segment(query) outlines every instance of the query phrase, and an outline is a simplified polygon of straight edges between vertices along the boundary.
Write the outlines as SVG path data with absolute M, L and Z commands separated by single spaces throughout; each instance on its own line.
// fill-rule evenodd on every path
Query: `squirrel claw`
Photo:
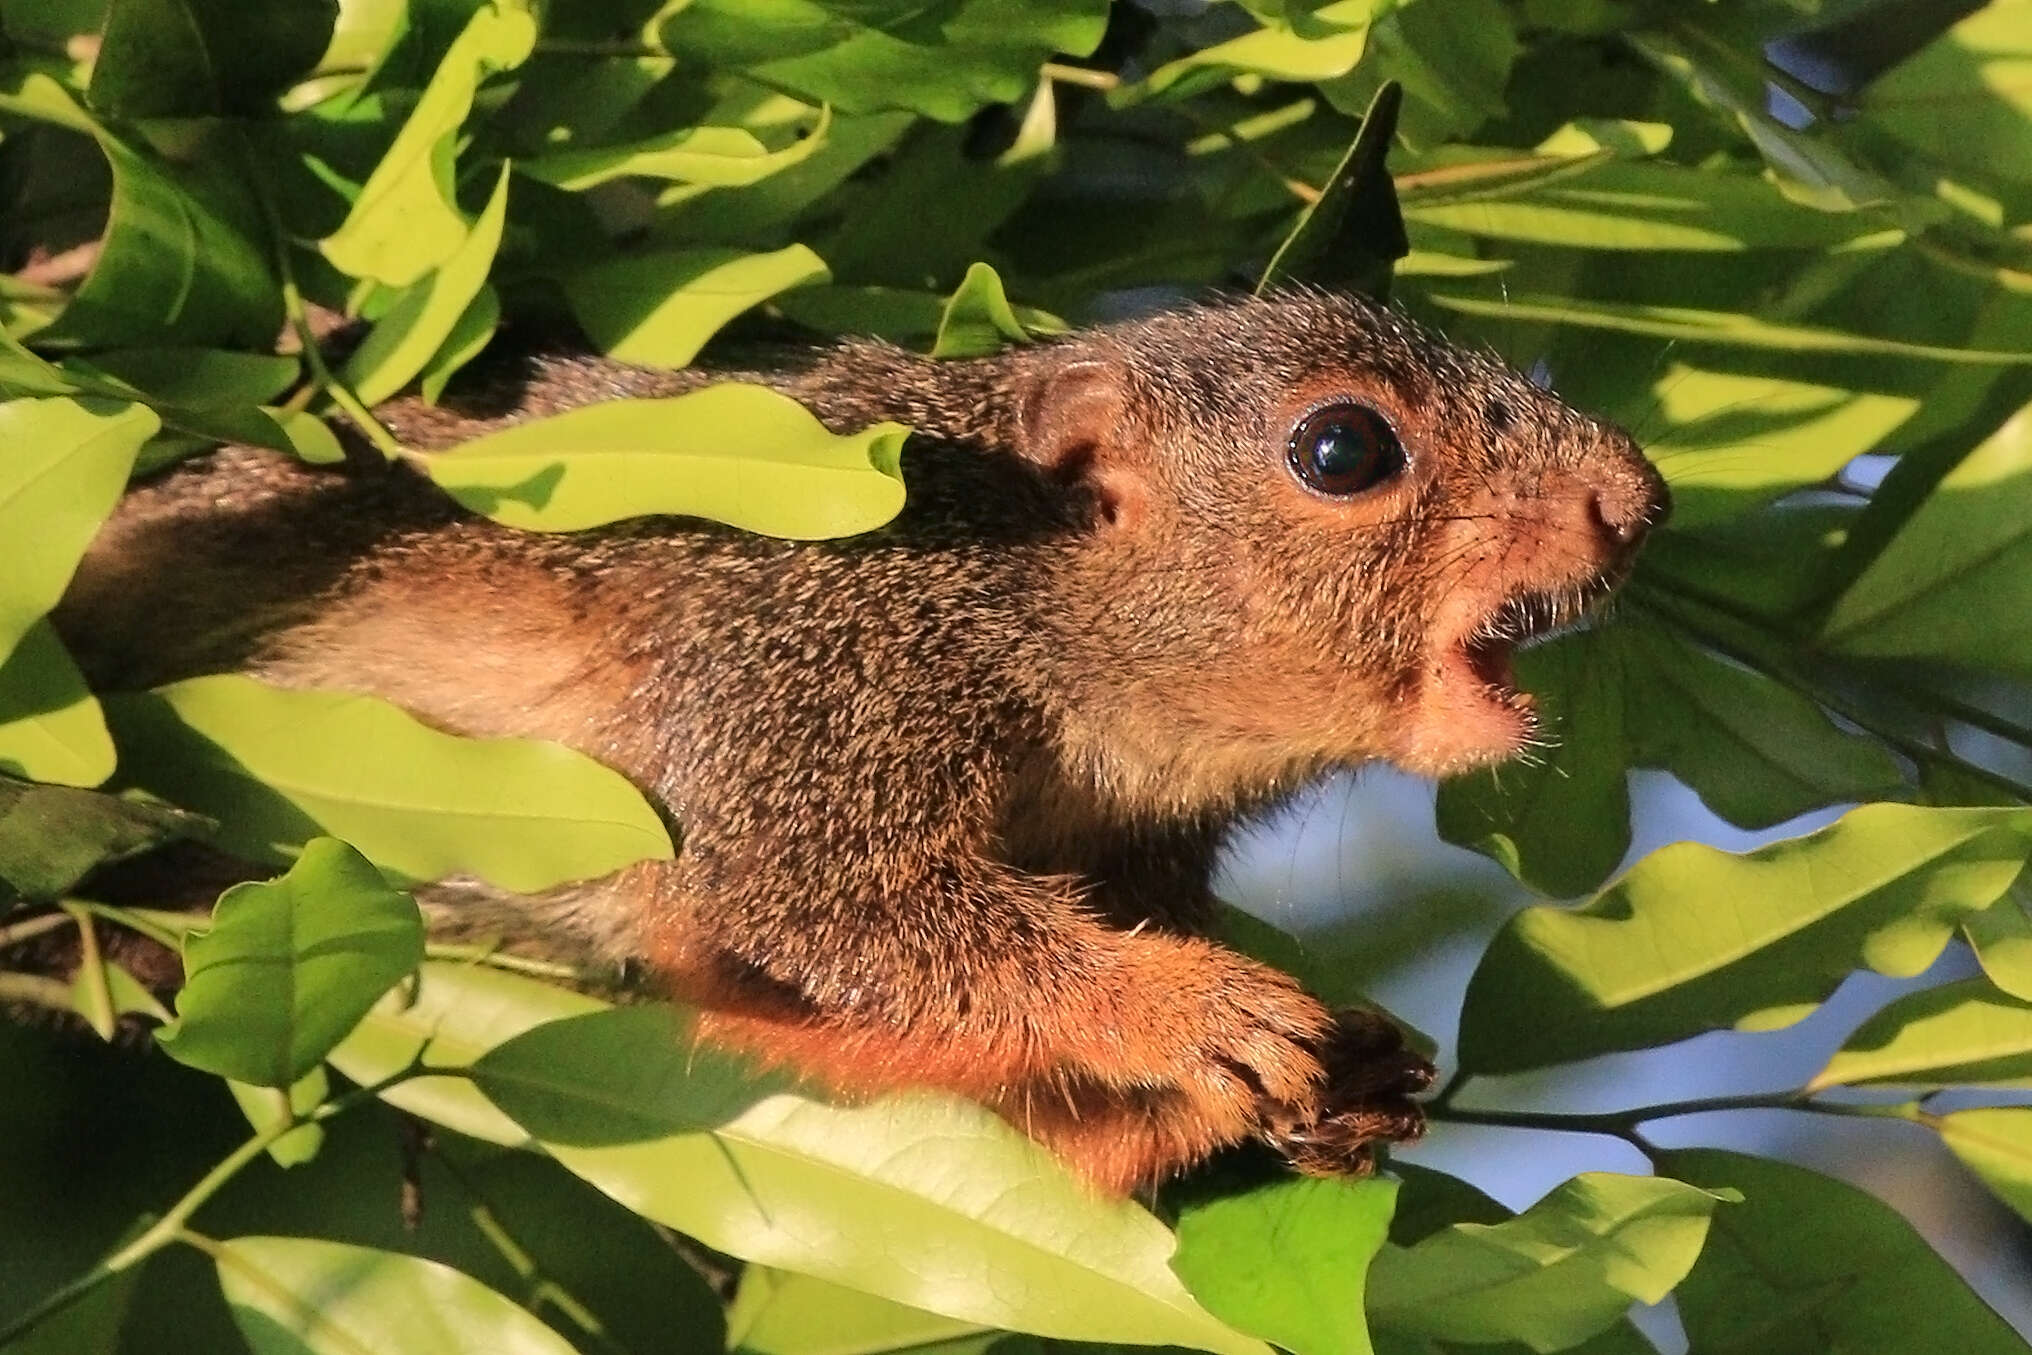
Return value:
M 1365 1010 L 1349 1009 L 1336 1013 L 1336 1029 L 1321 1052 L 1327 1075 L 1325 1088 L 1312 1119 L 1298 1119 L 1299 1107 L 1286 1107 L 1287 1114 L 1273 1117 L 1261 1136 L 1298 1170 L 1308 1175 L 1362 1177 L 1375 1169 L 1377 1148 L 1385 1144 L 1414 1142 L 1424 1134 L 1426 1116 L 1413 1097 L 1430 1088 L 1436 1078 L 1434 1066 L 1404 1044 L 1402 1032 L 1386 1018 Z

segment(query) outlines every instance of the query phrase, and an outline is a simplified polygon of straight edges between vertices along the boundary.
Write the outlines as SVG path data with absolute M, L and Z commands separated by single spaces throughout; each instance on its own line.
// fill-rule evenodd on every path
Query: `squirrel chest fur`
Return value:
M 700 1007 L 702 1035 L 789 1065 L 846 1095 L 928 1084 L 982 1099 L 1108 1189 L 1150 1183 L 1224 1145 L 1258 1137 L 1313 1171 L 1363 1170 L 1374 1142 L 1416 1134 L 1427 1068 L 1379 1017 L 1330 1013 L 1283 976 L 1206 940 L 1208 871 L 1223 829 L 1330 770 L 1378 759 L 1437 775 L 1511 756 L 1535 731 L 1507 664 L 1516 641 L 1572 617 L 1614 584 L 1666 502 L 1661 482 L 1626 434 L 1573 411 L 1492 359 L 1460 351 L 1366 301 L 1311 293 L 1195 308 L 969 362 L 936 363 L 878 344 L 853 344 L 759 375 L 840 431 L 894 418 L 916 429 L 904 456 L 907 507 L 887 529 L 845 541 L 789 544 L 689 521 L 650 518 L 564 537 L 521 533 L 466 514 L 411 472 L 339 473 L 232 449 L 140 486 L 97 540 L 56 619 L 100 684 L 134 687 L 217 670 L 378 695 L 457 733 L 551 737 L 635 779 L 682 829 L 679 857 L 536 898 L 502 898 L 457 880 L 425 893 L 501 924 L 646 964 L 670 994 Z M 398 401 L 381 414 L 404 443 L 426 450 L 603 397 L 678 394 L 729 374 L 644 372 L 590 359 L 546 358 L 497 373 L 444 410 Z

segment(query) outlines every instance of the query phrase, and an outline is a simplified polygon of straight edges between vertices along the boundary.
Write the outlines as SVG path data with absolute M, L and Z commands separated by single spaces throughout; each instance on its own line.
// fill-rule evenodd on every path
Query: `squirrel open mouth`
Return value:
M 1514 664 L 1517 651 L 1542 642 L 1574 625 L 1612 586 L 1605 580 L 1588 586 L 1555 590 L 1529 590 L 1512 595 L 1495 609 L 1459 643 L 1466 669 L 1489 697 L 1527 714 L 1533 709 L 1531 696 L 1517 688 Z

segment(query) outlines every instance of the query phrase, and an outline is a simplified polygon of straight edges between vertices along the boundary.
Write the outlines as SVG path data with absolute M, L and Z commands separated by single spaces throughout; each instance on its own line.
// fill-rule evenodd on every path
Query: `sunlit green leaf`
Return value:
M 1049 1154 L 978 1105 L 929 1094 L 898 1095 L 856 1108 L 833 1107 L 779 1090 L 781 1079 L 756 1078 L 740 1061 L 694 1044 L 685 1021 L 662 1009 L 639 1005 L 540 1026 L 483 1056 L 473 1067 L 480 1088 L 569 1167 L 638 1212 L 751 1262 L 800 1271 L 949 1317 L 1065 1338 L 1182 1344 L 1208 1350 L 1260 1355 L 1265 1347 L 1238 1335 L 1200 1309 L 1166 1266 L 1173 1238 L 1158 1222 L 1130 1202 L 1100 1199 L 1070 1178 Z
M 1458 1223 L 1433 1233 L 1410 1247 L 1385 1246 L 1370 1269 L 1369 1313 L 1376 1326 L 1446 1340 L 1476 1343 L 1518 1341 L 1541 1353 L 1564 1350 L 1606 1329 L 1635 1302 L 1656 1303 L 1679 1282 L 1699 1255 L 1717 1205 L 1735 1202 L 1735 1192 L 1713 1192 L 1662 1178 L 1586 1173 L 1565 1183 L 1522 1214 L 1500 1223 Z
M 111 775 L 115 764 L 115 751 L 101 711 L 72 660 L 47 621 L 34 624 L 0 665 L 0 773 L 70 786 L 94 787 Z
M 90 540 L 119 497 L 141 444 L 160 427 L 156 415 L 139 405 L 56 397 L 0 402 L 0 445 L 9 451 L 0 461 L 0 542 L 5 542 L 7 569 L 0 576 L 0 658 L 8 654 L 35 623 L 56 604 Z
M 1717 1028 L 1769 1029 L 1796 1021 L 1814 1008 L 1859 964 L 1896 977 L 1919 973 L 1936 958 L 1963 917 L 1992 905 L 2018 875 L 2032 849 L 2032 809 L 1941 809 L 1880 803 L 1852 811 L 1825 829 L 1738 856 L 1689 842 L 1655 851 L 1615 885 L 1579 909 L 1527 908 L 1497 935 L 1470 983 L 1461 1028 L 1460 1059 L 1477 1071 L 1510 1071 L 1674 1041 Z
M 1682 530 L 1753 509 L 1786 492 L 1824 482 L 1859 455 L 1872 451 L 1920 406 L 1913 397 L 1831 387 L 1769 376 L 1711 370 L 1672 362 L 1652 384 L 1649 400 L 1629 417 L 1645 429 L 1650 454 L 1673 487 L 1672 526 Z
M 1987 978 L 1997 987 L 2019 999 L 2032 1001 L 2032 915 L 2028 915 L 2028 904 L 2032 904 L 2032 882 L 2021 876 L 2002 900 L 1964 921 L 1963 929 Z
M 1938 1116 L 1930 1122 L 1948 1148 L 1986 1183 L 1995 1194 L 2022 1217 L 2032 1221 L 2032 1107 L 1992 1107 L 1959 1111 Z
M 1313 81 L 1345 75 L 1360 60 L 1366 47 L 1369 29 L 1378 14 L 1394 7 L 1390 0 L 1339 0 L 1289 15 L 1283 22 L 1266 23 L 1261 29 L 1199 50 L 1159 67 L 1139 85 L 1122 91 L 1118 103 L 1158 94 L 1186 95 L 1241 72 L 1289 81 Z
M 219 898 L 210 928 L 184 942 L 186 981 L 177 998 L 177 1022 L 157 1033 L 156 1042 L 178 1061 L 243 1083 L 288 1089 L 307 1076 L 391 986 L 414 970 L 423 958 L 423 921 L 414 900 L 389 886 L 368 859 L 335 838 L 310 841 L 289 873 L 275 880 L 237 885 Z
M 477 963 L 425 960 L 413 993 L 399 988 L 382 999 L 329 1055 L 329 1065 L 356 1083 L 369 1086 L 413 1066 L 450 1070 L 444 1075 L 411 1077 L 382 1092 L 383 1101 L 474 1139 L 510 1146 L 527 1145 L 530 1136 L 500 1111 L 460 1073 L 489 1050 L 542 1023 L 605 1009 L 606 1004 L 574 990 Z
M 1943 36 L 1868 84 L 1859 96 L 1859 107 L 1892 137 L 1946 163 L 1970 168 L 1984 177 L 2005 176 L 2024 181 L 2032 171 L 2032 54 L 2032 3 L 2027 0 L 1992 0 L 1968 13 Z
M 689 364 L 708 339 L 734 317 L 786 290 L 830 280 L 824 262 L 806 246 L 792 245 L 773 253 L 752 254 L 733 249 L 707 248 L 620 255 L 567 274 L 560 282 L 576 319 L 600 350 L 621 361 L 676 368 Z
M 301 1120 L 326 1099 L 331 1087 L 324 1067 L 321 1063 L 288 1088 L 254 1085 L 229 1079 L 226 1085 L 254 1130 L 263 1131 L 290 1120 Z M 323 1144 L 324 1128 L 317 1122 L 300 1123 L 267 1146 L 268 1156 L 285 1169 L 315 1160 Z
M 1809 1090 L 1845 1085 L 1885 1084 L 1932 1087 L 1963 1085 L 2032 1087 L 2032 1004 L 1997 990 L 1984 979 L 1973 979 L 1922 990 L 1894 1000 L 1863 1023 L 1807 1085 Z
M 823 115 L 811 132 L 781 149 L 772 152 L 750 131 L 736 127 L 705 126 L 685 128 L 626 144 L 557 152 L 529 160 L 520 166 L 523 173 L 567 190 L 580 190 L 629 175 L 714 187 L 750 185 L 805 161 L 826 146 L 830 117 Z
M 1026 342 L 1031 337 L 1009 302 L 998 274 L 985 263 L 971 264 L 959 288 L 951 296 L 941 314 L 930 356 L 941 359 L 992 355 L 1008 343 Z
M 640 860 L 669 858 L 673 849 L 661 821 L 626 778 L 559 744 L 529 739 L 465 739 L 427 727 L 392 704 L 361 694 L 280 689 L 234 674 L 188 679 L 153 691 L 108 698 L 108 717 L 130 779 L 165 798 L 219 819 L 218 844 L 251 860 L 289 861 L 305 841 L 320 835 L 342 836 L 385 869 L 422 882 L 468 872 L 511 890 L 534 892 L 571 880 L 600 876 Z
M 469 226 L 457 206 L 453 173 L 456 138 L 486 74 L 519 66 L 533 50 L 537 25 L 529 11 L 514 0 L 497 0 L 476 10 L 444 58 L 392 144 L 361 189 L 343 224 L 320 243 L 324 256 L 343 273 L 403 288 L 452 257 L 466 238 Z
M 1085 56 L 1099 43 L 1106 23 L 1106 0 L 1040 0 L 1015 11 L 1000 0 L 953 0 L 929 10 L 911 0 L 780 0 L 760 9 L 744 0 L 697 0 L 666 10 L 657 33 L 667 50 L 746 71 L 758 80 L 855 113 L 905 107 L 948 122 L 961 121 L 984 104 L 1015 102 L 1034 84 L 1040 63 L 1057 53 Z
M 739 1355 L 824 1355 L 828 1352 L 860 1352 L 864 1355 L 911 1352 L 915 1355 L 973 1355 L 1004 1336 L 976 1324 L 940 1316 L 807 1276 L 750 1265 L 743 1270 L 739 1291 L 728 1311 L 729 1349 Z
M 498 294 L 491 285 L 483 284 L 418 375 L 418 392 L 427 404 L 436 404 L 450 381 L 463 366 L 479 354 L 491 340 L 501 320 L 501 305 Z
M 1407 202 L 1404 213 L 1412 220 L 1494 238 L 1577 248 L 1649 250 L 1728 251 L 1755 248 L 1804 248 L 1839 243 L 1882 227 L 1868 218 L 1830 214 L 1792 203 L 1759 178 L 1666 164 L 1608 161 L 1581 174 L 1515 194 L 1428 204 Z
M 1949 363 L 2010 366 L 2032 364 L 2032 347 L 1995 349 L 1938 345 L 1767 320 L 1749 314 L 1680 307 L 1523 295 L 1494 299 L 1432 293 L 1428 299 L 1445 309 L 1517 323 L 1550 322 L 1724 347 L 1904 357 Z
M 1999 618 L 2022 616 L 2032 609 L 2032 406 L 2026 406 L 1951 470 L 1832 608 L 1823 633 L 1829 646 L 1841 652 L 1878 656 L 1928 657 L 2023 674 L 2032 673 L 2032 635 L 2025 626 L 1998 623 Z
M 360 1355 L 364 1352 L 432 1352 L 436 1355 L 573 1355 L 572 1345 L 532 1314 L 458 1270 L 426 1258 L 309 1238 L 247 1236 L 220 1243 L 211 1251 L 226 1300 L 243 1337 L 259 1355 Z
M 1267 1182 L 1237 1193 L 1186 1202 L 1176 1224 L 1180 1246 L 1172 1265 L 1207 1309 L 1241 1330 L 1257 1335 L 1296 1355 L 1369 1355 L 1371 1348 L 1364 1312 L 1364 1276 L 1384 1241 L 1397 1194 L 1397 1182 L 1290 1178 Z
M 361 401 L 374 405 L 398 392 L 426 366 L 451 336 L 484 285 L 495 258 L 506 216 L 510 172 L 504 163 L 487 206 L 455 250 L 433 270 L 404 289 L 399 299 L 378 321 L 346 363 L 343 375 Z
M 899 459 L 907 428 L 884 421 L 852 435 L 834 435 L 794 401 L 761 387 L 729 383 L 673 398 L 612 400 L 517 425 L 427 458 L 425 471 L 465 506 L 514 527 L 565 532 L 644 514 L 685 514 L 793 539 L 818 539 L 866 532 L 890 520 L 903 504 Z

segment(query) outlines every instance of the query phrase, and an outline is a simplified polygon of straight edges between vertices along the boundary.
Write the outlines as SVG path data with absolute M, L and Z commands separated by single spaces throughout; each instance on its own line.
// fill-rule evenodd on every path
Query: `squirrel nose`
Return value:
M 1611 475 L 1591 488 L 1591 508 L 1595 519 L 1615 542 L 1626 547 L 1635 545 L 1651 527 L 1664 520 L 1670 509 L 1670 494 L 1663 480 L 1649 463 L 1640 459 L 1634 467 Z

